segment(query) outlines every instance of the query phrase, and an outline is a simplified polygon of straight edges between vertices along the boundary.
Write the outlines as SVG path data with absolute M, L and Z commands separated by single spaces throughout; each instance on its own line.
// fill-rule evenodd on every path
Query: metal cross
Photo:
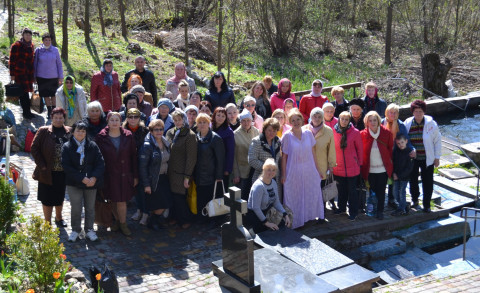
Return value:
M 242 214 L 247 214 L 247 201 L 241 199 L 241 190 L 236 187 L 229 187 L 229 193 L 224 194 L 225 199 L 224 200 L 226 205 L 230 207 L 231 222 L 234 226 L 239 227 L 243 225 L 242 220 Z

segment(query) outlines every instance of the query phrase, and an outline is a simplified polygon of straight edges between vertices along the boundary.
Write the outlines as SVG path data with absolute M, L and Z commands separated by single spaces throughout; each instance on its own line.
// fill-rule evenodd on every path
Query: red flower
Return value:
M 67 260 L 65 259 L 67 258 L 65 254 L 60 254 L 60 256 L 63 260 Z
M 96 279 L 98 282 L 101 278 L 101 274 L 100 273 L 96 275 Z
M 25 292 L 27 293 L 35 293 L 34 289 L 30 289 Z
M 61 275 L 62 274 L 58 272 L 54 272 L 53 275 L 54 279 L 58 279 Z

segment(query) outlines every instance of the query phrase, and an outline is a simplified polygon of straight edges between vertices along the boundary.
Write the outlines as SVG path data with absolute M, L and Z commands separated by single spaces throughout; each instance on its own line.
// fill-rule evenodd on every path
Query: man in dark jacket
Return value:
M 135 60 L 135 69 L 128 71 L 125 75 L 123 83 L 122 81 L 121 89 L 122 93 L 128 92 L 128 80 L 131 74 L 134 73 L 138 75 L 142 78 L 142 86 L 144 87 L 145 91 L 151 93 L 153 100 L 154 105 L 158 104 L 157 103 L 157 89 L 154 74 L 149 70 L 145 68 L 145 58 L 142 56 L 138 56 Z

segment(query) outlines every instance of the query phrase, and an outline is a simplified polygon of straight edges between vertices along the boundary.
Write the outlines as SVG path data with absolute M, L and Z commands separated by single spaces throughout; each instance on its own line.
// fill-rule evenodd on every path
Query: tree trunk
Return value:
M 423 24 L 423 40 L 424 44 L 429 44 L 428 35 L 428 30 L 429 30 L 428 26 L 427 11 L 426 6 L 427 4 L 425 0 L 423 2 L 422 8 L 423 18 L 422 20 Z
M 66 61 L 68 60 L 68 0 L 63 0 L 63 7 L 62 32 L 63 34 L 62 43 L 61 58 Z
M 125 7 L 123 1 L 124 0 L 118 0 L 118 3 L 120 12 L 121 22 L 122 35 L 125 39 L 127 36 L 127 30 L 125 16 Z
M 445 57 L 445 64 L 441 64 L 439 55 L 435 53 L 430 53 L 424 55 L 421 59 L 422 71 L 423 83 L 423 87 L 428 90 L 447 99 L 448 95 L 448 88 L 445 84 L 449 70 L 452 68 L 452 64 L 451 64 L 449 59 Z M 426 98 L 433 95 L 423 90 L 423 97 Z
M 8 37 L 11 39 L 13 39 L 15 35 L 14 31 L 15 27 L 14 20 L 14 11 L 13 0 L 7 0 L 8 16 Z
M 184 3 L 183 15 L 184 25 L 184 32 L 185 50 L 185 66 L 189 67 L 189 50 L 188 31 L 188 0 L 185 0 Z
M 391 61 L 391 53 L 392 33 L 393 12 L 393 5 L 392 1 L 390 1 L 387 8 L 387 21 L 386 28 L 385 49 L 385 64 L 389 65 L 389 64 L 393 63 Z
M 223 8 L 223 0 L 217 0 L 219 1 L 218 6 L 218 25 L 219 29 L 218 34 L 218 43 L 217 48 L 218 46 L 217 55 L 217 70 L 221 72 L 222 66 L 222 45 L 223 25 L 223 12 L 222 14 Z
M 102 2 L 101 0 L 97 0 L 97 5 L 99 13 L 99 18 L 101 26 L 102 36 L 106 36 L 105 25 L 103 15 L 103 7 Z
M 85 43 L 88 44 L 90 43 L 90 0 L 85 0 L 85 24 L 84 29 L 85 27 L 84 33 L 85 39 Z
M 47 0 L 47 17 L 48 29 L 50 36 L 51 34 L 52 45 L 57 46 L 55 35 L 54 25 L 53 16 L 53 9 L 52 0 Z

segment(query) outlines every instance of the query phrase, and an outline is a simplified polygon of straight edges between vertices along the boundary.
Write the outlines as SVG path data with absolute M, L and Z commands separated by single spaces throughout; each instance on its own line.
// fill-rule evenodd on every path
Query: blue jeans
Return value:
M 400 211 L 405 212 L 406 204 L 406 187 L 409 181 L 405 181 L 395 180 L 393 186 L 393 193 L 394 197 L 398 204 L 397 212 L 398 211 Z

